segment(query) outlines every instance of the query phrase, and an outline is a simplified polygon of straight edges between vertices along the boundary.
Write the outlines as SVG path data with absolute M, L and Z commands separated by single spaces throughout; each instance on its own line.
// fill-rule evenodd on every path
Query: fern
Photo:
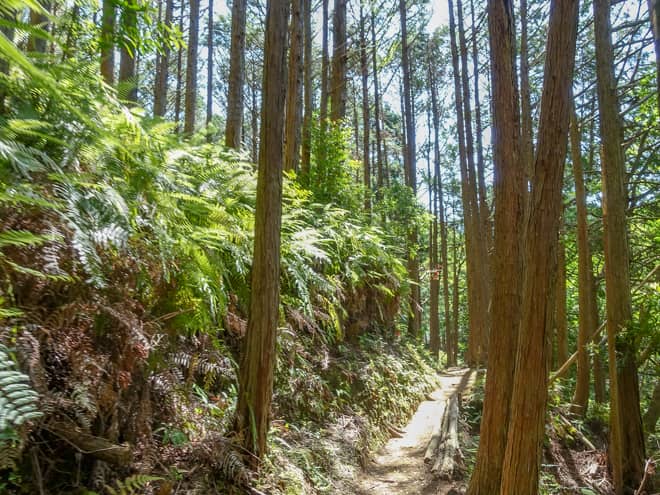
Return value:
M 139 474 L 128 477 L 122 481 L 115 481 L 115 488 L 105 484 L 105 489 L 109 495 L 141 495 L 149 484 L 153 482 L 163 480 L 159 477 Z
M 0 343 L 0 432 L 20 426 L 30 419 L 34 419 L 39 417 L 43 414 L 37 409 L 38 399 L 38 395 L 30 386 L 28 376 L 21 372 L 15 369 L 15 365 L 7 348 Z

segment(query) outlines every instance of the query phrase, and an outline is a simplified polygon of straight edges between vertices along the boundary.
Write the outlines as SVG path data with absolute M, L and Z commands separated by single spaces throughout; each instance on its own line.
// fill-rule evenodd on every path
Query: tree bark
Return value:
M 521 105 L 522 145 L 522 157 L 526 173 L 526 183 L 530 184 L 533 176 L 534 155 L 532 111 L 531 104 L 531 93 L 529 77 L 529 64 L 528 11 L 528 5 L 527 0 L 520 0 L 521 33 L 520 50 L 520 71 Z
M 312 131 L 313 101 L 312 71 L 313 63 L 312 52 L 313 42 L 311 18 L 312 14 L 311 7 L 312 9 L 311 0 L 303 0 L 304 45 L 304 113 L 302 135 L 302 148 L 301 173 L 304 178 L 308 177 L 310 172 Z
M 601 158 L 603 201 L 604 244 L 608 346 L 610 369 L 610 429 L 611 435 L 609 453 L 616 495 L 624 493 L 624 485 L 636 489 L 643 476 L 645 454 L 639 398 L 639 389 L 635 357 L 636 353 L 633 341 L 625 337 L 616 339 L 617 330 L 628 328 L 632 317 L 626 211 L 627 197 L 625 186 L 626 174 L 622 144 L 623 132 L 616 93 L 609 13 L 610 5 L 609 0 L 594 0 L 594 12 L 597 88 L 602 149 Z M 625 422 L 623 416 L 624 404 L 626 413 Z
M 266 22 L 261 130 L 255 220 L 254 253 L 252 269 L 250 309 L 239 374 L 239 390 L 236 416 L 238 432 L 242 439 L 242 446 L 261 460 L 267 451 L 267 438 L 276 354 L 276 340 L 279 311 L 280 235 L 282 200 L 283 136 L 287 77 L 286 64 L 289 0 L 268 0 Z
M 572 412 L 585 416 L 587 411 L 589 394 L 590 368 L 588 347 L 599 323 L 594 318 L 595 294 L 592 293 L 593 285 L 593 268 L 589 244 L 587 215 L 586 194 L 580 146 L 581 141 L 574 101 L 571 100 L 571 123 L 570 127 L 571 155 L 575 187 L 575 196 L 577 212 L 578 283 L 579 322 L 577 351 L 578 355 L 576 386 L 572 402 Z M 563 358 L 562 363 L 567 360 Z
M 493 242 L 490 215 L 485 178 L 485 163 L 483 149 L 483 128 L 481 112 L 479 72 L 477 35 L 474 2 L 470 0 L 471 16 L 472 58 L 474 81 L 475 119 L 475 125 L 477 156 L 477 175 L 479 207 L 482 233 L 488 257 L 488 268 L 487 275 L 492 276 L 492 265 L 490 253 L 492 252 Z M 491 279 L 490 277 L 487 282 L 490 290 Z M 489 292 L 489 299 L 493 296 Z
M 27 51 L 40 53 L 42 54 L 46 53 L 47 41 L 43 36 L 32 33 L 28 36 Z M 48 17 L 41 12 L 34 10 L 30 10 L 29 16 L 30 20 L 30 25 L 35 28 L 43 31 L 47 31 L 48 25 Z M 39 2 L 45 11 L 49 11 L 51 7 L 50 2 L 44 1 Z
M 126 40 L 121 44 L 120 55 L 120 64 L 118 80 L 119 84 L 124 84 L 127 90 L 126 99 L 132 103 L 137 103 L 138 89 L 136 62 L 138 51 L 138 45 L 137 40 L 139 35 L 137 21 L 137 13 L 138 5 L 136 0 L 129 0 L 122 8 L 121 20 Z
M 348 59 L 347 48 L 346 21 L 347 23 L 347 0 L 334 0 L 333 27 L 333 44 L 332 69 L 330 90 L 331 120 L 337 122 L 343 119 L 346 115 L 347 91 L 346 78 L 347 80 L 347 63 Z
M 184 123 L 184 133 L 188 135 L 192 134 L 195 130 L 197 94 L 197 66 L 198 50 L 199 28 L 199 13 L 200 9 L 199 0 L 190 0 L 190 23 L 187 53 L 186 74 L 185 106 Z
M 101 42 L 101 74 L 105 82 L 109 85 L 114 85 L 114 67 L 115 63 L 114 46 L 115 14 L 115 0 L 103 0 L 102 11 Z
M 213 40 L 214 18 L 214 14 L 213 10 L 214 2 L 213 0 L 208 0 L 209 4 L 208 32 L 207 45 L 207 84 L 206 107 L 206 118 L 207 138 L 207 142 L 211 142 L 212 138 L 210 127 L 213 115 Z
M 465 148 L 468 182 L 464 185 L 467 189 L 470 213 L 469 218 L 473 241 L 473 248 L 472 263 L 474 267 L 476 299 L 478 306 L 476 313 L 471 316 L 471 325 L 468 343 L 468 356 L 474 359 L 473 364 L 486 364 L 488 346 L 490 294 L 490 270 L 485 230 L 481 220 L 481 214 L 479 202 L 477 196 L 477 176 L 474 157 L 474 139 L 472 131 L 472 114 L 470 102 L 470 88 L 468 74 L 467 44 L 465 36 L 463 17 L 462 0 L 457 0 L 458 30 L 462 70 L 461 74 L 464 110 L 463 117 L 465 129 Z
M 411 87 L 411 76 L 409 58 L 409 45 L 407 31 L 407 9 L 405 0 L 399 0 L 399 7 L 401 27 L 401 62 L 403 86 L 403 106 L 405 143 L 404 166 L 406 171 L 407 185 L 411 188 L 415 198 L 417 193 L 416 146 L 415 127 L 413 111 L 413 103 Z M 418 234 L 417 229 L 414 225 L 408 230 L 407 265 L 409 278 L 411 282 L 409 299 L 410 307 L 408 322 L 408 333 L 415 338 L 419 336 L 421 325 L 419 262 L 417 252 Z
M 166 45 L 162 47 L 163 53 L 159 54 L 155 80 L 154 103 L 154 115 L 164 117 L 166 112 L 167 104 L 167 99 L 169 72 L 169 64 L 170 48 Z M 168 28 L 172 28 L 173 10 L 173 0 L 166 0 L 165 15 L 165 19 L 164 23 Z
M 469 324 L 468 347 L 466 355 L 466 363 L 471 366 L 479 364 L 481 354 L 481 337 L 484 333 L 482 325 L 483 321 L 482 314 L 484 310 L 482 296 L 481 275 L 479 269 L 479 262 L 478 219 L 475 225 L 474 217 L 475 213 L 475 199 L 472 194 L 475 190 L 470 177 L 470 168 L 468 164 L 467 137 L 466 137 L 464 96 L 459 63 L 459 55 L 456 37 L 456 24 L 454 18 L 453 0 L 448 0 L 450 39 L 454 80 L 455 104 L 457 119 L 459 157 L 461 180 L 461 195 L 463 206 L 463 219 L 465 235 L 467 271 L 468 310 Z
M 548 354 L 552 328 L 553 293 L 559 230 L 562 207 L 562 189 L 564 165 L 567 151 L 570 109 L 570 96 L 575 58 L 578 11 L 578 0 L 555 0 L 551 2 L 538 139 L 538 146 L 534 166 L 524 262 L 525 266 L 520 326 L 506 447 L 499 495 L 537 495 L 539 474 L 544 436 L 549 368 Z
M 654 45 L 656 61 L 656 68 L 657 98 L 658 110 L 660 111 L 660 0 L 647 0 L 649 13 L 654 39 Z
M 493 102 L 493 148 L 495 183 L 494 279 L 492 324 L 488 365 L 479 447 L 476 464 L 468 489 L 468 495 L 484 495 L 499 494 L 503 458 L 505 452 L 514 369 L 514 363 L 519 329 L 523 263 L 522 258 L 522 242 L 524 199 L 524 167 L 521 157 L 520 115 L 514 56 L 515 38 L 512 3 L 500 0 L 490 0 L 488 4 L 488 18 L 491 66 L 491 81 Z
M 380 191 L 383 187 L 385 183 L 385 178 L 382 136 L 381 129 L 381 98 L 379 85 L 377 55 L 376 26 L 376 16 L 374 4 L 372 2 L 371 7 L 371 24 L 370 28 L 371 34 L 371 57 L 374 86 L 374 128 L 376 140 L 377 174 L 377 197 L 379 197 Z
M 177 133 L 181 131 L 180 123 L 181 119 L 182 101 L 183 75 L 183 48 L 180 46 L 177 53 L 177 77 L 175 95 L 175 120 Z M 180 7 L 179 20 L 178 24 L 180 33 L 183 33 L 185 9 L 185 2 L 182 1 Z
M 284 171 L 297 171 L 300 158 L 301 130 L 302 118 L 302 104 L 303 48 L 303 21 L 302 6 L 303 0 L 291 0 L 291 7 L 290 35 L 289 48 L 288 83 L 286 107 L 285 136 L 285 150 Z
M 359 12 L 360 53 L 360 62 L 362 89 L 362 106 L 363 128 L 363 176 L 365 192 L 364 203 L 365 210 L 369 215 L 371 211 L 371 186 L 370 135 L 370 108 L 368 78 L 368 66 L 367 49 L 366 30 L 365 26 L 366 20 L 363 9 L 363 0 L 360 0 Z
M 566 289 L 567 278 L 566 275 L 566 247 L 564 242 L 561 238 L 558 245 L 557 268 L 557 274 L 555 288 L 555 326 L 557 349 L 557 365 L 559 366 L 565 362 L 569 355 L 568 344 L 568 329 L 566 309 L 567 298 Z
M 247 0 L 232 0 L 232 23 L 231 32 L 230 65 L 227 102 L 227 117 L 225 133 L 225 145 L 236 150 L 240 148 L 242 140 L 243 110 L 243 98 L 245 74 L 245 40 L 246 22 Z
M 329 4 L 329 0 L 322 0 L 322 49 L 321 72 L 321 84 L 320 107 L 320 123 L 321 135 L 325 135 L 325 129 L 328 112 L 328 105 L 330 86 L 329 40 Z

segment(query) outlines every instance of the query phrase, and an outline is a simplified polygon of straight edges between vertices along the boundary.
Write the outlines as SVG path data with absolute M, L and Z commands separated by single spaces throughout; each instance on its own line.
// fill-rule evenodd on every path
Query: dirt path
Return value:
M 422 402 L 404 430 L 405 434 L 402 438 L 393 438 L 382 448 L 358 482 L 355 493 L 359 495 L 375 494 L 380 495 L 434 495 L 447 494 L 455 484 L 436 480 L 430 472 L 430 466 L 424 464 L 424 455 L 433 430 L 440 418 L 442 404 L 458 389 L 462 390 L 471 385 L 477 375 L 466 369 L 452 369 L 440 375 L 440 387 L 430 394 L 429 400 Z

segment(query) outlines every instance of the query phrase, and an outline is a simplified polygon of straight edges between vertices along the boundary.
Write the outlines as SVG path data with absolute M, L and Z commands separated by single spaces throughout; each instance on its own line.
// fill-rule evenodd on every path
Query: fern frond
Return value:
M 0 344 L 0 433 L 19 426 L 27 421 L 41 416 L 42 413 L 37 409 L 38 401 L 38 394 L 29 386 L 29 377 L 23 373 L 15 369 L 15 364 L 9 353 L 9 349 Z

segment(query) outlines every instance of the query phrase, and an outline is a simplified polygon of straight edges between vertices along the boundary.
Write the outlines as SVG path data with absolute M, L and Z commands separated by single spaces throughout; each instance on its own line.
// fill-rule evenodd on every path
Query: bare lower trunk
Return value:
M 286 90 L 286 67 L 287 29 L 289 0 L 269 0 L 267 10 L 261 132 L 255 217 L 254 253 L 252 269 L 250 311 L 239 373 L 239 390 L 236 414 L 236 428 L 242 440 L 242 446 L 254 455 L 251 459 L 262 459 L 266 453 L 276 354 L 276 339 L 279 316 L 279 289 L 280 239 L 283 155 L 283 136 Z
M 302 0 L 292 0 L 291 5 L 290 37 L 289 56 L 287 100 L 286 105 L 285 138 L 285 148 L 284 171 L 297 171 L 300 157 L 302 113 L 302 103 L 303 47 L 303 31 Z
M 232 21 L 230 55 L 230 66 L 227 102 L 227 119 L 225 131 L 225 146 L 239 150 L 242 140 L 243 110 L 243 98 L 245 74 L 245 41 L 246 19 L 247 0 L 232 0 Z
M 524 196 L 524 170 L 520 155 L 519 104 L 514 60 L 515 38 L 512 7 L 510 3 L 496 0 L 490 0 L 488 6 L 488 19 L 491 54 L 491 78 L 493 101 L 493 126 L 496 131 L 493 137 L 495 186 L 494 280 L 492 326 L 484 403 L 477 460 L 468 491 L 469 495 L 484 495 L 499 494 L 503 458 L 505 452 L 510 402 L 513 382 L 514 364 L 520 315 L 520 305 L 522 290 L 522 243 Z
M 342 120 L 346 115 L 347 91 L 347 66 L 348 58 L 346 29 L 347 17 L 347 0 L 335 0 L 334 4 L 333 25 L 333 43 L 332 70 L 329 95 L 330 95 L 331 113 L 331 120 L 335 122 Z
M 199 29 L 199 15 L 200 7 L 199 0 L 190 0 L 190 23 L 188 44 L 187 51 L 186 76 L 185 102 L 184 123 L 184 133 L 188 135 L 192 134 L 195 130 L 197 94 L 197 68 Z
M 609 15 L 610 0 L 594 0 L 594 15 L 597 83 L 602 149 L 601 157 L 603 200 L 604 244 L 608 346 L 610 373 L 610 438 L 609 456 L 612 469 L 615 492 L 619 495 L 624 494 L 624 487 L 637 488 L 643 474 L 645 455 L 639 401 L 639 393 L 634 345 L 630 339 L 616 339 L 616 332 L 629 327 L 632 317 L 626 211 L 627 197 L 625 186 L 626 174 L 622 144 L 623 132 L 616 92 L 616 83 L 613 71 L 613 56 Z M 626 414 L 625 421 L 623 415 L 624 407 Z
M 553 294 L 558 238 L 562 207 L 562 191 L 564 164 L 566 156 L 570 113 L 570 95 L 575 57 L 578 11 L 578 0 L 555 0 L 551 3 L 537 150 L 534 167 L 525 254 L 525 266 L 520 328 L 517 351 L 506 449 L 503 464 L 500 495 L 537 495 L 543 442 L 545 435 L 545 421 L 549 367 L 548 355 L 553 316 Z

